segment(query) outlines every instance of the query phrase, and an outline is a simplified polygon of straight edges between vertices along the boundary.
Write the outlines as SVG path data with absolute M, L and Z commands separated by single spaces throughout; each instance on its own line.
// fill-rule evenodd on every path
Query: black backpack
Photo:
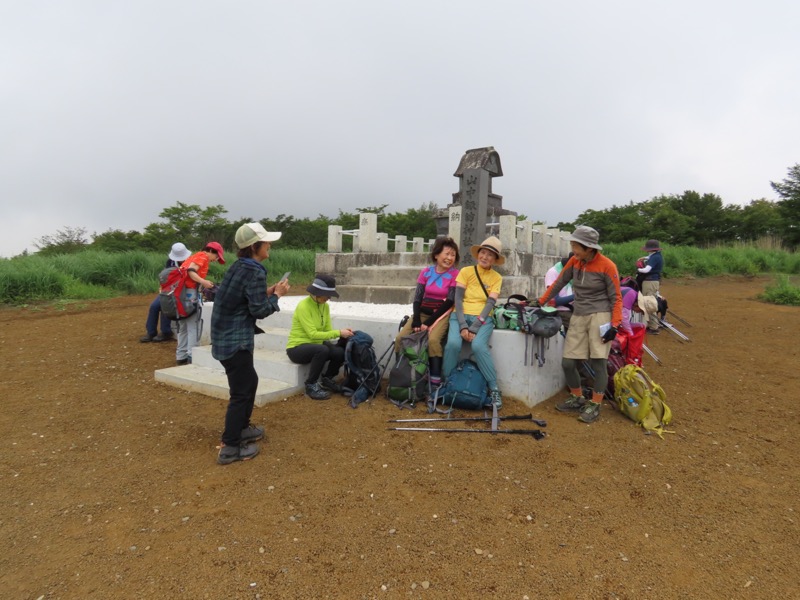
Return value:
M 395 364 L 389 372 L 388 385 L 386 394 L 390 401 L 399 406 L 409 405 L 413 407 L 416 401 L 426 399 L 429 393 L 428 372 L 429 368 L 428 359 L 428 331 L 419 331 L 400 338 L 401 349 Z
M 357 330 L 347 341 L 345 349 L 345 377 L 343 385 L 343 394 L 350 397 L 350 407 L 355 408 L 361 403 L 376 395 L 380 389 L 380 380 L 381 374 L 378 361 L 373 346 L 373 340 L 371 336 L 364 332 Z

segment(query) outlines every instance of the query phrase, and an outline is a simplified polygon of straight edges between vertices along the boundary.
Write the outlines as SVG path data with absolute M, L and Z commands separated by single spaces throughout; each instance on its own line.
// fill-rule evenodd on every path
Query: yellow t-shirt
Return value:
M 481 279 L 486 289 L 486 293 L 481 289 L 481 285 L 475 271 L 476 266 L 470 266 L 461 269 L 456 279 L 456 283 L 466 286 L 463 306 L 464 310 L 464 314 L 476 316 L 481 314 L 487 299 L 487 294 L 497 293 L 499 295 L 502 283 L 502 276 L 496 271 L 492 269 L 486 270 L 478 266 L 477 268 Z

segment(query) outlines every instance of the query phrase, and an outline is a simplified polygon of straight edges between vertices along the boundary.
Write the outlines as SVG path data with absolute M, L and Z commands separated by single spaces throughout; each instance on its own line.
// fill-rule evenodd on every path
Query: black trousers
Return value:
M 328 366 L 325 372 L 325 377 L 335 378 L 344 362 L 345 350 L 342 346 L 332 342 L 325 342 L 321 344 L 303 344 L 286 350 L 289 359 L 296 364 L 310 364 L 310 370 L 305 384 L 314 384 L 319 380 L 326 362 Z
M 221 361 L 227 376 L 230 392 L 230 398 L 225 419 L 225 427 L 221 441 L 227 446 L 238 446 L 241 442 L 241 431 L 249 426 L 254 404 L 258 383 L 258 376 L 253 364 L 253 354 L 246 350 L 240 350 L 233 357 Z

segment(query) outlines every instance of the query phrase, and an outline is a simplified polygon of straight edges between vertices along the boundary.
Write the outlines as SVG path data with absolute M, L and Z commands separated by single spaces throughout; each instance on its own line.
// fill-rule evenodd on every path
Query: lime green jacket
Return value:
M 330 308 L 327 302 L 323 304 L 318 304 L 311 295 L 299 302 L 293 314 L 292 324 L 287 343 L 287 349 L 306 344 L 320 344 L 327 340 L 337 340 L 340 336 L 340 331 L 333 329 L 330 314 Z

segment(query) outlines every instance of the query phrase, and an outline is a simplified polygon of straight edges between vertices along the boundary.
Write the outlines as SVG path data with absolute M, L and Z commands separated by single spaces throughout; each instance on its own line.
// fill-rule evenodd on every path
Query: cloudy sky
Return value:
M 131 0 L 0 0 L 0 195 L 3 217 L 0 257 L 36 249 L 33 242 L 64 227 L 84 227 L 89 234 L 110 229 L 140 230 L 175 202 L 226 206 L 228 219 L 328 215 L 386 203 L 391 213 L 433 202 L 445 207 L 459 186 L 453 174 L 465 149 L 492 145 L 499 152 L 505 176 L 494 180 L 494 192 L 503 196 L 504 207 L 551 224 L 572 220 L 581 212 L 688 190 L 719 195 L 726 204 L 744 204 L 759 198 L 777 199 L 768 183 L 784 179 L 790 166 L 800 161 L 800 4 L 796 1 L 539 1 L 337 0 Z

